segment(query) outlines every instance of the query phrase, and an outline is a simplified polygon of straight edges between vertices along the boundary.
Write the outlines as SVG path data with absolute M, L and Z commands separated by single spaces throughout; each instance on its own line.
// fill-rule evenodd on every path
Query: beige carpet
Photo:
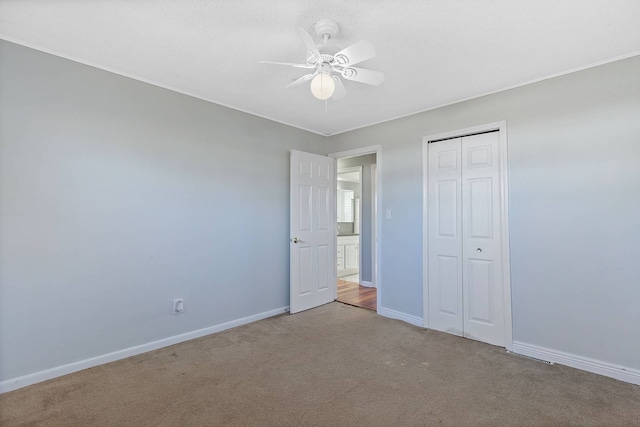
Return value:
M 59 378 L 0 396 L 0 426 L 49 426 L 346 426 L 441 425 L 462 426 L 539 425 L 544 426 L 567 425 L 628 426 L 640 425 L 640 387 L 562 366 L 551 366 L 506 354 L 504 349 L 412 326 L 402 322 L 383 318 L 368 310 L 333 303 L 301 314 L 284 315 Z

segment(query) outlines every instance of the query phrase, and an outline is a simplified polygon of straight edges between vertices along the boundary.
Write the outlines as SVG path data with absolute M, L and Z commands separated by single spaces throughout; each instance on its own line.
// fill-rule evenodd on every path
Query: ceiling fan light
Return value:
M 323 100 L 330 98 L 333 94 L 335 90 L 335 83 L 329 73 L 320 73 L 314 77 L 311 82 L 311 91 L 314 96 L 318 99 Z

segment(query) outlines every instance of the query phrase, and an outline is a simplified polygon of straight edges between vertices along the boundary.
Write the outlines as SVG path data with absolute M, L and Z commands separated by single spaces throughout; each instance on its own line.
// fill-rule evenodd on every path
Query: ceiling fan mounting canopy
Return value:
M 338 25 L 336 21 L 332 19 L 325 18 L 320 20 L 315 24 L 314 29 L 318 37 L 322 38 L 324 43 L 325 43 L 331 38 L 335 37 L 337 34 L 339 29 Z
M 322 53 L 309 34 L 303 28 L 298 27 L 298 32 L 307 50 L 306 63 L 300 64 L 264 61 L 259 62 L 265 63 L 290 66 L 298 68 L 314 69 L 313 73 L 307 74 L 290 83 L 286 88 L 298 86 L 311 81 L 312 93 L 319 99 L 326 99 L 339 100 L 345 96 L 346 90 L 339 76 L 352 81 L 373 85 L 379 85 L 385 80 L 382 72 L 360 68 L 352 66 L 376 56 L 375 48 L 370 42 L 362 40 L 334 54 Z M 324 40 L 322 47 L 326 47 L 329 40 L 337 35 L 339 28 L 337 23 L 331 19 L 320 19 L 314 26 L 315 33 Z M 317 88 L 320 81 L 322 82 L 323 91 L 320 96 Z

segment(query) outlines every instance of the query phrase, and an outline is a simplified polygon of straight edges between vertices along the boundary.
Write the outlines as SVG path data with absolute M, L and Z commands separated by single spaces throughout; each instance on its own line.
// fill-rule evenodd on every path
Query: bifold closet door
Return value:
M 463 292 L 464 336 L 473 339 L 501 346 L 505 346 L 501 237 L 501 193 L 499 155 L 499 132 L 492 132 L 462 138 L 462 202 Z
M 461 160 L 461 138 L 448 140 L 429 144 L 428 162 L 429 222 L 429 264 L 428 268 L 429 292 L 429 327 L 438 330 L 458 335 L 463 335 L 463 303 L 462 286 L 463 282 L 462 265 L 462 200 L 461 183 L 462 179 Z
M 501 220 L 499 138 L 498 131 L 433 143 L 429 144 L 429 322 L 431 328 L 463 336 L 496 345 L 505 345 L 500 224 Z

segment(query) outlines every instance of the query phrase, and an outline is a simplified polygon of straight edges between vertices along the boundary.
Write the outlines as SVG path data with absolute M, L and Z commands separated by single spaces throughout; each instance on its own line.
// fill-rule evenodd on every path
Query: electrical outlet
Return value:
M 184 300 L 181 298 L 177 299 L 174 299 L 173 302 L 173 314 L 179 314 L 184 312 Z

